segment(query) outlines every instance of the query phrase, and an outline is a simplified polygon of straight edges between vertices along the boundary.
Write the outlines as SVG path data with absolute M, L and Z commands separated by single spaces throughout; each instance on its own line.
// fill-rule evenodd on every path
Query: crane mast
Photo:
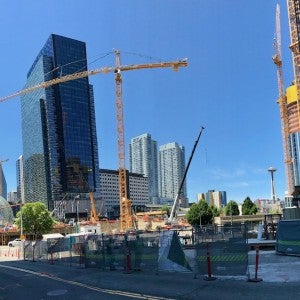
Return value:
M 99 219 L 96 208 L 95 203 L 94 197 L 94 193 L 90 191 L 89 194 L 91 204 L 90 213 L 90 221 L 93 223 L 97 223 L 95 222 L 99 221 Z
M 116 68 L 115 72 L 116 94 L 116 110 L 117 132 L 118 154 L 119 176 L 119 190 L 120 212 L 120 227 L 121 231 L 131 228 L 133 228 L 132 202 L 128 199 L 126 170 L 125 153 L 124 125 L 123 99 L 122 98 L 122 80 L 120 68 L 121 64 L 120 57 L 120 53 L 117 49 L 116 54 Z
M 277 3 L 276 10 L 276 33 L 274 47 L 275 53 L 273 57 L 272 56 L 273 61 L 276 66 L 277 70 L 277 76 L 279 96 L 278 101 L 280 112 L 282 135 L 283 146 L 285 169 L 287 190 L 288 196 L 291 196 L 294 190 L 292 176 L 291 164 L 292 162 L 290 151 L 289 142 L 289 125 L 287 103 L 287 99 L 284 88 L 283 74 L 282 65 L 281 38 L 280 13 L 280 7 Z
M 1 98 L 0 99 L 0 103 L 12 98 L 43 88 L 47 88 L 54 85 L 98 74 L 115 73 L 116 93 L 116 110 L 117 128 L 118 150 L 119 180 L 120 211 L 121 232 L 134 227 L 133 226 L 132 202 L 128 198 L 126 173 L 125 154 L 124 127 L 123 107 L 122 90 L 122 80 L 121 73 L 125 71 L 160 68 L 173 68 L 174 71 L 178 71 L 179 67 L 186 67 L 188 64 L 186 59 L 175 61 L 144 64 L 121 65 L 120 55 L 120 51 L 115 51 L 116 57 L 116 62 L 115 66 L 109 67 L 103 67 L 99 69 L 91 70 L 70 74 L 41 83 L 18 91 L 14 93 Z M 92 193 L 90 193 L 91 205 L 91 217 L 97 220 L 97 216 Z

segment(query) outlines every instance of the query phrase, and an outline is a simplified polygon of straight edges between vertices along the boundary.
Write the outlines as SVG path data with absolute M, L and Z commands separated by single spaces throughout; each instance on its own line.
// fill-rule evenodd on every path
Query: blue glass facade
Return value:
M 222 201 L 221 199 L 221 204 L 222 206 L 226 206 L 227 204 L 227 196 L 226 191 L 220 191 L 221 197 Z
M 84 193 L 95 190 L 99 183 L 99 174 L 97 140 L 95 118 L 93 90 L 86 77 L 52 86 L 45 89 L 40 89 L 25 95 L 21 97 L 24 167 L 25 201 L 42 201 L 48 204 L 49 209 L 53 208 L 53 202 L 61 199 L 64 193 Z M 26 87 L 65 75 L 87 70 L 86 51 L 85 43 L 68 38 L 52 34 L 38 55 L 28 73 Z
M 300 146 L 300 134 L 299 132 L 295 132 L 289 135 L 289 142 L 292 160 L 291 168 L 293 181 L 294 186 L 299 186 L 300 184 L 300 180 L 299 176 L 300 172 L 300 164 L 299 160 Z
M 7 199 L 7 184 L 4 173 L 2 168 L 2 164 L 0 162 L 0 196 L 1 196 L 5 199 Z

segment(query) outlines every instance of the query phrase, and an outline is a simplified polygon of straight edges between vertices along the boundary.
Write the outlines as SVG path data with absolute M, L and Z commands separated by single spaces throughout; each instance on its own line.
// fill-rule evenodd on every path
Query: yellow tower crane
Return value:
M 124 130 L 123 104 L 122 93 L 122 80 L 121 73 L 124 71 L 128 71 L 144 69 L 165 68 L 172 68 L 176 71 L 181 67 L 186 67 L 188 64 L 186 59 L 175 61 L 143 64 L 121 65 L 120 52 L 115 50 L 116 58 L 116 65 L 112 67 L 103 67 L 98 69 L 80 72 L 67 75 L 44 82 L 24 89 L 7 96 L 0 98 L 0 102 L 3 102 L 11 98 L 25 94 L 41 88 L 47 88 L 56 84 L 78 79 L 98 74 L 115 73 L 116 93 L 116 111 L 117 127 L 118 149 L 119 177 L 119 190 L 120 212 L 120 227 L 121 231 L 133 228 L 133 217 L 131 205 L 131 201 L 128 199 L 126 174 L 125 153 Z M 93 196 L 90 193 L 92 210 L 94 211 L 93 215 L 96 215 Z
M 275 53 L 272 58 L 277 70 L 277 76 L 279 96 L 278 101 L 280 112 L 282 133 L 283 149 L 284 154 L 285 170 L 286 174 L 287 196 L 291 196 L 294 190 L 294 186 L 292 178 L 292 162 L 289 144 L 289 132 L 290 134 L 288 116 L 287 99 L 284 88 L 283 74 L 282 65 L 281 40 L 280 12 L 280 7 L 277 3 L 276 10 L 276 33 L 274 47 Z

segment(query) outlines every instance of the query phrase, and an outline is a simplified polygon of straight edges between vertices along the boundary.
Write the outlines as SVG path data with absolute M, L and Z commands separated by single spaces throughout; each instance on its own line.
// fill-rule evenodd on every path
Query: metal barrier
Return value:
M 66 264 L 70 266 L 80 266 L 88 268 L 98 268 L 104 270 L 118 270 L 127 273 L 137 271 L 157 273 L 159 271 L 190 272 L 201 275 L 230 276 L 246 275 L 248 264 L 248 251 L 246 235 L 247 229 L 246 224 L 223 227 L 214 227 L 198 228 L 184 232 L 171 231 L 133 233 L 109 235 L 102 234 L 98 235 L 94 234 L 71 236 L 67 238 L 50 239 L 46 241 L 30 242 L 25 244 L 24 251 L 20 253 L 20 257 L 29 260 L 45 261 L 52 264 Z
M 198 242 L 196 245 L 196 258 L 198 270 L 197 271 L 201 274 L 206 274 L 210 271 L 216 276 L 229 276 L 246 275 L 248 264 L 248 249 L 246 236 L 247 228 L 247 224 L 241 224 L 219 229 L 215 232 L 212 228 L 208 235 L 207 232 L 201 238 L 196 231 L 196 238 Z M 208 266 L 208 259 L 209 257 L 210 266 Z
M 85 266 L 88 268 L 93 267 L 111 270 L 123 270 L 128 272 L 133 271 L 157 271 L 158 251 L 158 237 L 157 232 L 153 234 L 130 234 L 122 235 L 124 234 L 116 235 L 89 235 L 86 240 L 85 257 Z
M 151 272 L 158 273 L 158 264 L 159 246 L 159 242 L 160 232 L 152 232 L 150 233 L 143 233 L 137 235 L 137 239 L 133 241 L 130 245 L 132 249 L 132 253 L 134 270 L 138 271 Z
M 47 243 L 43 241 L 27 241 L 24 243 L 23 252 L 23 256 L 24 260 L 30 260 L 34 261 L 39 260 L 47 260 L 47 252 L 48 248 L 47 247 Z
M 41 261 L 48 261 L 52 264 L 63 264 L 63 263 L 67 264 L 84 265 L 84 253 L 85 243 L 79 239 L 63 238 L 58 239 L 49 239 L 46 241 L 26 241 L 21 248 L 21 256 L 24 260 Z

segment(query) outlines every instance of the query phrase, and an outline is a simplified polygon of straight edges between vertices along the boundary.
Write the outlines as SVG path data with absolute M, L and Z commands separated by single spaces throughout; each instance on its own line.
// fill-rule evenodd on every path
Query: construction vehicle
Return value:
M 281 42 L 281 37 L 280 14 L 280 8 L 277 3 L 276 10 L 276 32 L 275 41 L 274 45 L 275 53 L 272 58 L 275 65 L 277 69 L 277 76 L 279 96 L 277 103 L 279 104 L 281 123 L 282 135 L 283 147 L 286 178 L 287 193 L 286 197 L 291 197 L 294 190 L 294 186 L 292 176 L 292 161 L 290 148 L 289 143 L 289 133 L 290 135 L 289 123 L 288 110 L 287 99 L 284 88 L 283 74 L 282 65 Z
M 204 129 L 204 127 L 201 127 L 201 129 L 196 140 L 192 151 L 187 165 L 183 176 L 175 199 L 171 210 L 170 215 L 167 222 L 168 225 L 172 225 L 172 222 L 174 222 L 174 219 L 176 211 L 178 204 L 179 199 L 181 194 L 183 185 L 185 181 L 187 173 L 189 168 L 195 151 L 198 143 L 200 139 L 202 132 Z
M 115 52 L 116 56 L 116 65 L 112 67 L 104 67 L 99 69 L 74 73 L 50 80 L 24 89 L 7 96 L 0 98 L 0 102 L 3 102 L 9 99 L 43 88 L 47 88 L 56 84 L 78 79 L 98 74 L 115 73 L 116 93 L 116 113 L 117 127 L 118 149 L 119 179 L 119 190 L 120 212 L 120 227 L 121 231 L 125 231 L 134 227 L 134 224 L 131 201 L 128 199 L 126 174 L 125 155 L 124 126 L 123 110 L 122 87 L 122 81 L 121 72 L 144 69 L 165 68 L 173 68 L 174 71 L 178 71 L 179 67 L 187 67 L 187 59 L 177 61 L 141 64 L 125 65 L 121 65 L 120 53 L 117 49 Z M 94 201 L 93 197 L 91 197 L 91 210 L 94 218 L 95 218 Z

